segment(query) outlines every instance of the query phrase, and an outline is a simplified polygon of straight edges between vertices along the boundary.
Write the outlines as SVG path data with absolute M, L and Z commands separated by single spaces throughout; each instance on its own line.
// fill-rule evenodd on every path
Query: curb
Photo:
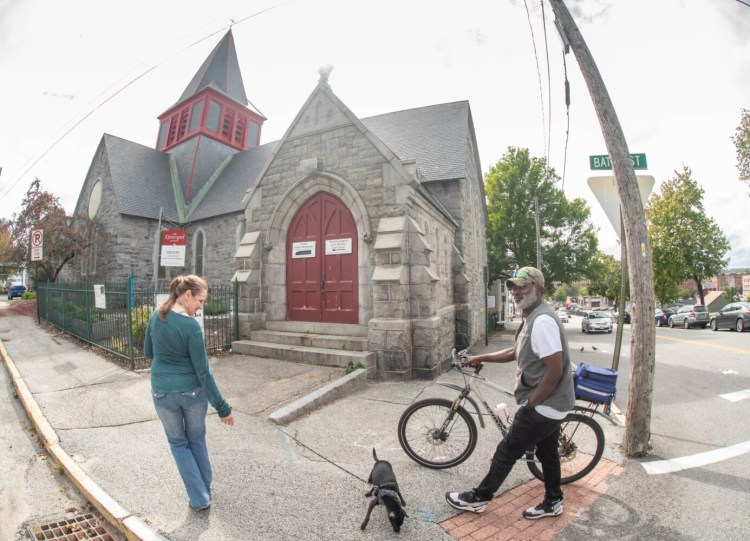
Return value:
M 11 378 L 13 385 L 26 413 L 49 454 L 60 464 L 67 477 L 71 480 L 91 504 L 130 541 L 170 541 L 139 518 L 126 510 L 91 479 L 82 468 L 76 464 L 60 445 L 58 436 L 45 417 L 22 378 L 0 339 L 0 355 Z
M 340 378 L 321 388 L 272 413 L 268 418 L 272 422 L 277 425 L 284 425 L 321 406 L 329 403 L 344 395 L 366 386 L 367 376 L 367 369 L 361 368 Z

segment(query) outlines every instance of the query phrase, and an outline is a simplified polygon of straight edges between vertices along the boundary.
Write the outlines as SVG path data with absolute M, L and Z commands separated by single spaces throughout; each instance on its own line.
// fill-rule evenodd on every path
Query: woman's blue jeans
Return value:
M 179 393 L 166 393 L 152 392 L 155 409 L 163 425 L 172 453 L 188 494 L 191 506 L 197 510 L 210 504 L 211 494 L 212 471 L 207 450 L 205 420 L 208 406 L 208 402 L 201 388 L 197 388 Z

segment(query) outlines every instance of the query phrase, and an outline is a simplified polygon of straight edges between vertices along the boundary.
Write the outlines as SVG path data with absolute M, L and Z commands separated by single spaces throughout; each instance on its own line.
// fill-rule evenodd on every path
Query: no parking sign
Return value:
M 43 261 L 43 230 L 32 230 L 31 237 L 31 261 Z

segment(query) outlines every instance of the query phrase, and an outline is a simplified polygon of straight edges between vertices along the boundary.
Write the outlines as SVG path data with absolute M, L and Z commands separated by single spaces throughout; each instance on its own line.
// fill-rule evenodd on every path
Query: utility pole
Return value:
M 575 55 L 593 102 L 612 164 L 620 202 L 624 228 L 621 241 L 626 243 L 631 292 L 631 367 L 625 436 L 622 446 L 626 456 L 646 456 L 649 447 L 654 364 L 655 358 L 654 293 L 652 261 L 644 210 L 628 147 L 612 103 L 594 60 L 575 22 L 571 16 L 563 0 L 550 0 L 552 9 L 568 39 Z

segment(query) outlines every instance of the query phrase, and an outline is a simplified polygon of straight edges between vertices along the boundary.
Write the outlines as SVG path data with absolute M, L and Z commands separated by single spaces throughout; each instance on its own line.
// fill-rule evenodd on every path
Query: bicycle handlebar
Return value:
M 450 368 L 454 368 L 461 369 L 466 367 L 466 360 L 470 353 L 470 347 L 457 352 L 454 347 L 452 350 L 452 360 Z M 479 373 L 483 367 L 483 363 L 479 363 L 473 367 L 475 371 L 475 373 Z

